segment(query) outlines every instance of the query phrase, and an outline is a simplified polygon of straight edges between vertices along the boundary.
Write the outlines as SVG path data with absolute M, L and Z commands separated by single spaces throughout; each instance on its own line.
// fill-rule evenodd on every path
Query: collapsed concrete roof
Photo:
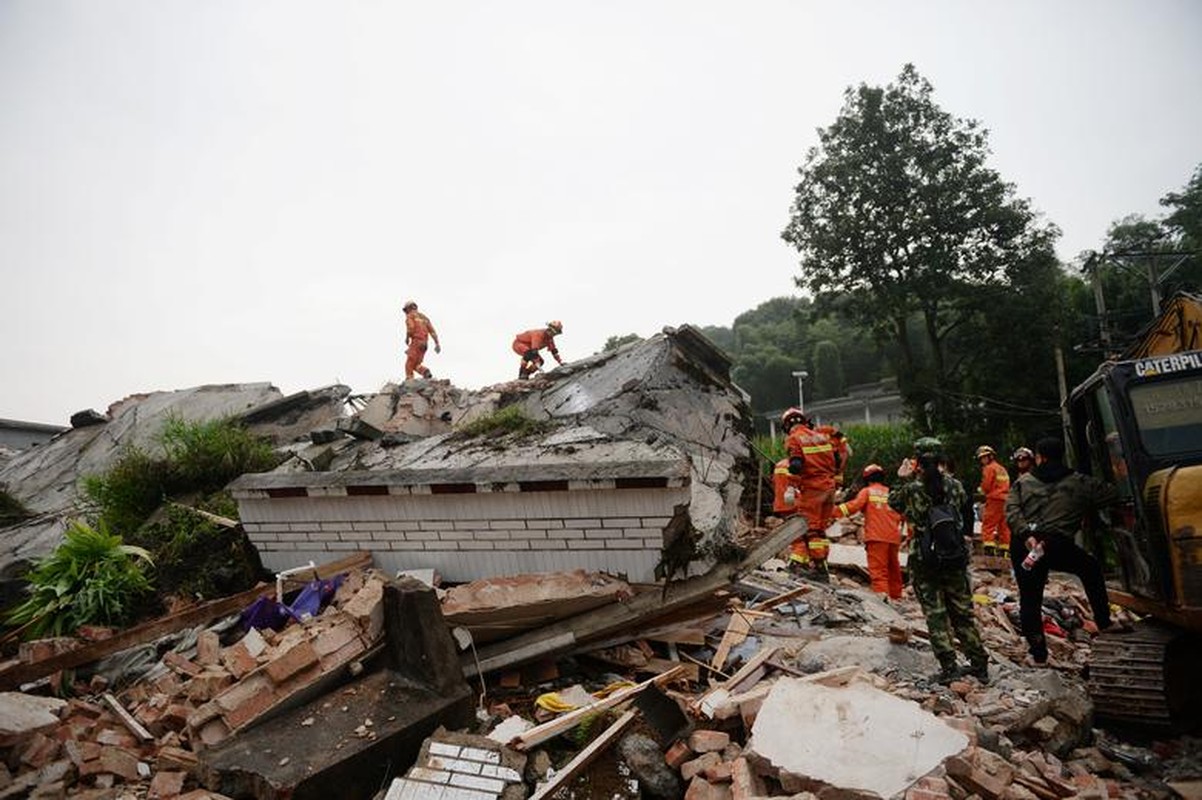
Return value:
M 243 420 L 256 434 L 270 437 L 277 445 L 289 442 L 342 416 L 343 401 L 349 393 L 348 387 L 336 386 L 284 396 L 280 390 L 267 383 L 204 385 L 188 389 L 132 395 L 111 405 L 104 416 L 93 411 L 74 416 L 87 418 L 90 424 L 69 429 L 42 445 L 23 452 L 0 464 L 0 486 L 35 515 L 29 520 L 0 530 L 0 573 L 16 561 L 35 559 L 48 553 L 60 542 L 66 519 L 82 514 L 81 482 L 87 476 L 100 474 L 111 468 L 127 448 L 135 447 L 154 453 L 158 448 L 158 438 L 168 418 L 198 421 L 232 417 Z
M 627 538 L 642 537 L 641 546 L 654 550 L 671 543 L 665 532 L 676 504 L 688 504 L 689 549 L 678 570 L 697 553 L 719 553 L 728 542 L 737 513 L 749 451 L 750 415 L 745 394 L 730 381 L 730 359 L 687 324 L 619 349 L 565 365 L 537 379 L 498 385 L 471 393 L 443 381 L 410 381 L 359 400 L 363 407 L 351 418 L 343 410 L 351 390 L 341 386 L 284 396 L 270 384 L 209 385 L 184 390 L 134 395 L 113 404 L 105 414 L 79 413 L 77 426 L 39 447 L 0 463 L 0 485 L 36 516 L 0 531 L 0 569 L 47 554 L 60 540 L 67 518 L 81 514 L 81 479 L 110 469 L 126 447 L 155 451 L 164 422 L 171 416 L 192 420 L 236 417 L 295 456 L 273 473 L 245 475 L 230 486 L 241 501 L 254 496 L 397 493 L 588 490 L 670 488 L 653 508 L 645 502 L 637 525 L 624 521 L 630 511 L 604 523 L 623 521 Z M 467 437 L 455 429 L 509 405 L 540 424 L 537 434 Z M 364 549 L 379 549 L 369 536 Z
M 313 543 L 328 540 L 347 548 L 359 531 L 365 550 L 384 539 L 385 521 L 431 519 L 431 514 L 399 506 L 401 499 L 423 495 L 677 487 L 673 502 L 687 504 L 696 554 L 713 555 L 726 547 L 737 514 L 749 452 L 750 414 L 745 394 L 729 380 L 730 360 L 691 326 L 682 326 L 619 349 L 560 367 L 541 379 L 500 385 L 466 397 L 448 390 L 443 382 L 412 381 L 393 389 L 358 415 L 372 417 L 357 441 L 344 439 L 310 447 L 272 473 L 244 475 L 231 485 L 253 542 L 270 552 L 279 540 L 282 556 L 265 555 L 265 563 L 308 557 L 333 546 Z M 542 426 L 534 433 L 467 437 L 453 429 L 503 407 L 515 407 Z M 672 503 L 642 514 L 642 527 L 627 521 L 628 536 L 644 536 L 644 546 L 666 547 L 664 528 L 673 514 Z M 329 498 L 388 496 L 373 508 L 329 509 Z M 463 517 L 442 509 L 448 519 L 487 528 L 486 509 Z M 422 425 L 446 431 L 420 439 L 391 433 Z M 552 528 L 574 527 L 555 509 L 541 514 Z M 300 509 L 297 498 L 322 498 L 326 506 Z M 605 513 L 593 511 L 575 515 L 588 521 Z M 417 559 L 408 565 L 444 567 Z M 603 521 L 592 521 L 600 538 Z M 371 524 L 382 534 L 372 539 Z

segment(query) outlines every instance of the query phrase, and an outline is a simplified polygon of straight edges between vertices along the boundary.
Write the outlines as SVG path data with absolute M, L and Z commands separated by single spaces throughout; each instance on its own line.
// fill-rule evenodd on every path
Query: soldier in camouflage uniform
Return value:
M 1016 482 L 1006 499 L 1005 513 L 1013 534 L 1011 557 L 1019 593 L 1021 626 L 1033 663 L 1040 665 L 1047 663 L 1048 653 L 1042 618 L 1042 598 L 1050 570 L 1069 572 L 1080 578 L 1087 595 L 1098 629 L 1111 626 L 1108 597 L 1102 569 L 1096 558 L 1075 544 L 1074 537 L 1085 517 L 1118 500 L 1117 487 L 1097 478 L 1074 472 L 1063 463 L 1064 445 L 1058 438 L 1045 438 L 1036 443 L 1036 466 Z M 1043 552 L 1029 568 L 1024 566 L 1029 550 L 1038 544 Z
M 905 516 L 912 532 L 909 551 L 908 566 L 913 586 L 925 616 L 932 648 L 941 668 L 935 680 L 946 683 L 964 674 L 972 675 L 983 683 L 988 681 L 988 657 L 973 615 L 971 590 L 967 571 L 968 555 L 966 546 L 963 561 L 957 564 L 940 564 L 924 558 L 918 544 L 927 528 L 928 513 L 933 504 L 949 502 L 958 510 L 962 528 L 971 524 L 971 517 L 965 518 L 963 510 L 969 503 L 966 491 L 957 479 L 942 472 L 945 462 L 940 441 L 931 437 L 924 437 L 916 442 L 917 466 L 913 479 L 891 490 L 888 505 Z M 962 674 L 956 663 L 956 655 L 951 635 L 953 630 L 970 663 L 970 668 Z

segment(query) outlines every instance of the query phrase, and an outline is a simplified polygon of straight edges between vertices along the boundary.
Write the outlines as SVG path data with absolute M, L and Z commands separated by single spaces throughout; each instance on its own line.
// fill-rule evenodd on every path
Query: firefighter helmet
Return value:
M 884 473 L 884 470 L 879 464 L 872 463 L 864 467 L 862 474 L 863 479 L 867 479 L 875 473 L 880 473 L 883 477 Z
M 401 309 L 407 313 L 408 311 L 417 309 L 417 303 L 412 300 L 407 300 Z
M 790 407 L 783 412 L 781 418 L 782 427 L 786 433 L 796 424 L 808 424 L 808 419 L 802 410 L 796 407 Z
M 979 459 L 987 455 L 996 457 L 996 452 L 990 445 L 982 445 L 976 449 L 975 456 L 978 460 Z
M 1034 460 L 1034 453 L 1028 447 L 1019 447 L 1013 453 L 1012 458 L 1015 462 L 1023 459 Z
M 562 334 L 563 330 L 562 322 L 557 320 L 553 320 L 547 323 L 546 328 L 554 334 L 557 335 Z

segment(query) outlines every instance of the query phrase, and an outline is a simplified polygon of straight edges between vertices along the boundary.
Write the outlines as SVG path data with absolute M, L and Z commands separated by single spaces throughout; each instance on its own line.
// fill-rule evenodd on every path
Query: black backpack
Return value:
M 922 559 L 929 565 L 941 567 L 963 566 L 967 564 L 968 553 L 963 534 L 959 512 L 953 504 L 946 502 L 939 504 L 933 504 L 928 512 L 926 529 L 919 540 Z

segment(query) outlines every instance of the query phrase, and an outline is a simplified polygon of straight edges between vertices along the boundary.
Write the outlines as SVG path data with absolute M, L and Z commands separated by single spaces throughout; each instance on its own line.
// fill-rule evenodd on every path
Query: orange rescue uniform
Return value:
M 1005 518 L 1004 507 L 1010 488 L 1010 477 L 1004 466 L 994 459 L 983 467 L 981 483 L 979 489 L 985 496 L 981 532 L 982 544 L 987 547 L 998 547 L 1004 550 L 1009 550 L 1011 533 Z
M 562 363 L 554 341 L 554 336 L 544 328 L 530 330 L 520 333 L 516 336 L 512 346 L 513 350 L 523 358 L 521 373 L 533 372 L 542 367 L 544 361 L 538 351 L 544 348 L 548 349 L 557 362 Z
M 835 477 L 838 471 L 834 446 L 827 435 L 800 423 L 793 426 L 784 443 L 789 457 L 785 462 L 786 472 L 791 459 L 802 458 L 801 471 L 796 474 L 798 490 L 796 510 L 807 522 L 808 532 L 791 545 L 792 560 L 802 561 L 826 562 L 830 544 L 824 532 L 834 516 Z
M 881 483 L 875 482 L 865 487 L 852 499 L 837 506 L 835 514 L 839 517 L 846 517 L 862 512 L 864 516 L 864 539 L 872 590 L 894 599 L 901 598 L 903 583 L 899 555 L 900 551 L 902 516 L 888 506 L 889 487 Z
M 428 345 L 428 340 L 432 337 L 437 347 L 439 343 L 437 334 L 428 317 L 415 309 L 406 313 L 406 341 L 407 345 L 405 371 L 406 380 L 413 378 L 415 372 L 426 378 L 431 378 L 430 370 L 422 365 Z

